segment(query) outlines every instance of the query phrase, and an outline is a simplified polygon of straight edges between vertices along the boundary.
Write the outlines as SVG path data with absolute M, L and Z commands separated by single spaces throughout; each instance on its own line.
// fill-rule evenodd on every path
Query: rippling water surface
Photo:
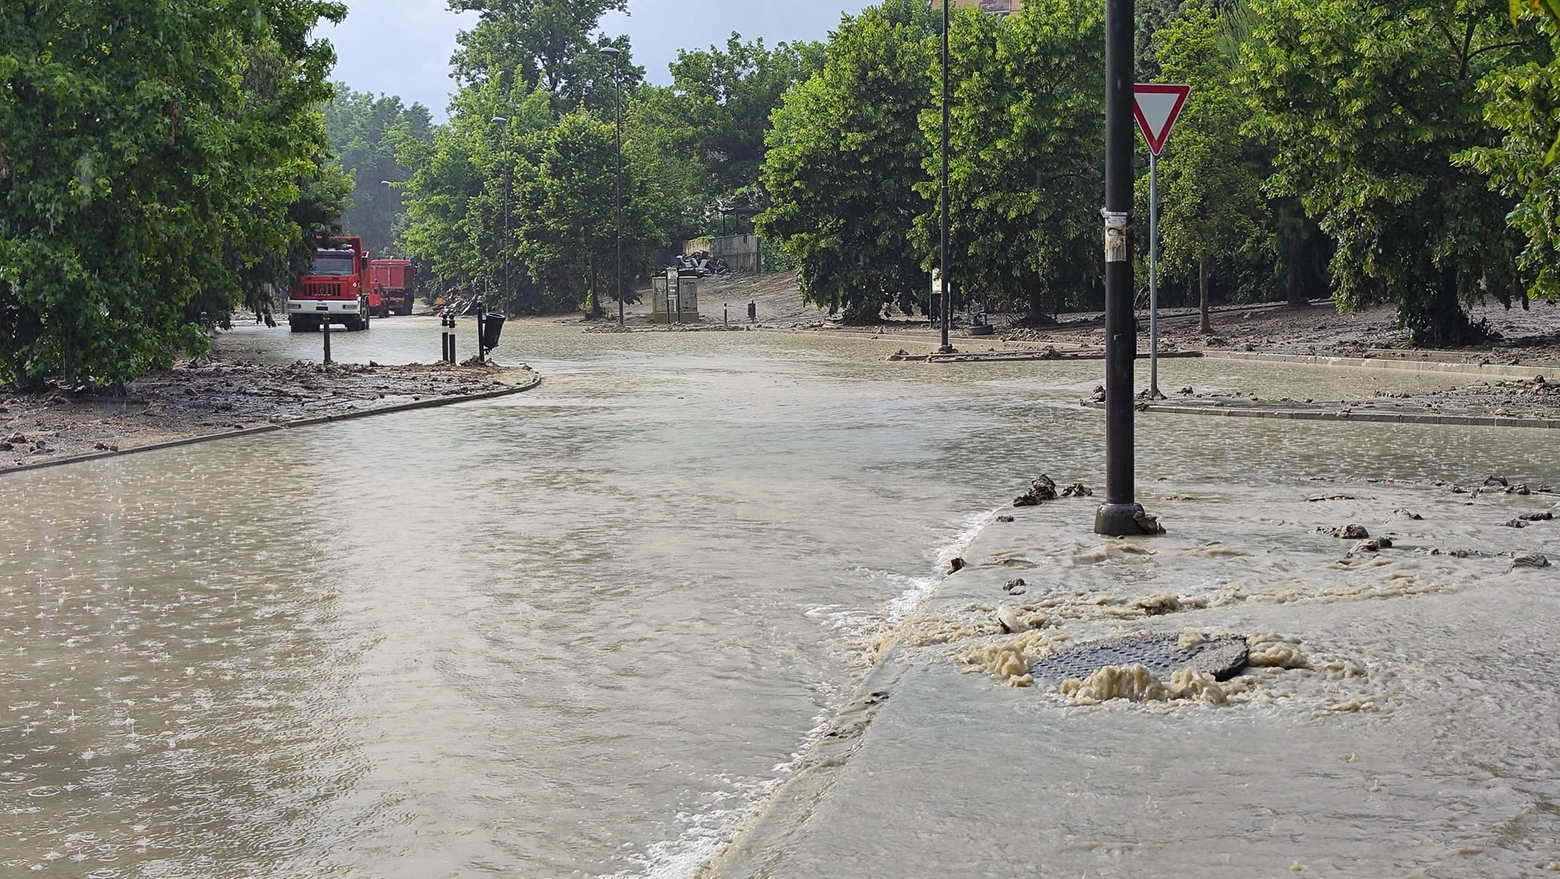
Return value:
M 538 368 L 547 382 L 527 395 L 4 477 L 0 496 L 0 873 L 146 877 L 683 876 L 757 805 L 862 673 L 860 644 L 934 586 L 940 561 L 987 513 L 1040 471 L 1064 481 L 1102 482 L 1103 416 L 1076 404 L 1097 383 L 1100 364 L 1011 364 L 947 367 L 883 362 L 899 342 L 751 333 L 583 334 L 574 326 L 512 322 L 503 351 Z M 1263 482 L 1355 476 L 1479 480 L 1489 471 L 1536 481 L 1560 481 L 1547 434 L 1525 431 L 1155 417 L 1139 422 L 1139 481 Z M 1181 360 L 1161 365 L 1161 383 L 1323 399 L 1329 391 L 1453 385 L 1448 379 Z M 405 363 L 437 350 L 437 323 L 406 318 L 335 338 L 337 358 Z M 225 341 L 239 357 L 288 360 L 312 355 L 319 337 L 247 331 Z

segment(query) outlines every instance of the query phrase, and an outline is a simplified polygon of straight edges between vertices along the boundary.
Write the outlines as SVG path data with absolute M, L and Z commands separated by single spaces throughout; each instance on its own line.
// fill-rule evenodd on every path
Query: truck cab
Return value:
M 361 238 L 351 236 L 337 239 L 319 239 L 311 267 L 293 286 L 286 305 L 290 329 L 294 332 L 316 331 L 327 323 L 341 324 L 349 331 L 368 330 L 374 305 L 371 301 L 376 288 L 369 271 L 369 254 L 362 249 Z

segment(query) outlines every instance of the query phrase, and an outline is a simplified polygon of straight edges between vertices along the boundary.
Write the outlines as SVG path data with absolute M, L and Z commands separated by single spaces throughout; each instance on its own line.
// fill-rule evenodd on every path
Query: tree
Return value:
M 1175 20 L 1160 33 L 1159 61 L 1164 79 L 1192 87 L 1169 146 L 1169 160 L 1160 163 L 1162 214 L 1159 227 L 1163 238 L 1165 263 L 1173 275 L 1177 268 L 1196 268 L 1202 333 L 1212 333 L 1209 315 L 1210 261 L 1240 252 L 1261 233 L 1256 219 L 1262 211 L 1261 178 L 1239 133 L 1245 113 L 1241 97 L 1232 85 L 1236 60 L 1220 45 L 1221 27 L 1207 0 L 1188 0 Z
M 606 41 L 592 37 L 606 11 L 626 11 L 627 0 L 448 0 L 451 11 L 479 13 L 477 26 L 457 36 L 458 48 L 452 59 L 452 75 L 464 89 L 494 81 L 504 90 L 526 95 L 540 89 L 553 98 L 554 113 L 563 114 L 583 104 L 595 109 L 604 109 L 612 99 L 612 81 L 618 63 L 600 53 L 600 47 L 610 44 L 624 53 L 620 60 L 631 83 L 643 78 L 643 70 L 631 64 L 627 37 Z
M 514 232 L 515 255 L 529 277 L 554 306 L 571 307 L 581 303 L 591 319 L 602 317 L 602 290 L 612 291 L 616 268 L 615 179 L 612 173 L 617 155 L 616 134 L 612 125 L 583 112 L 564 117 L 557 125 L 536 132 L 528 139 L 517 175 L 518 224 Z M 644 255 L 646 241 L 655 234 L 649 215 L 650 194 L 632 160 L 623 169 L 623 229 L 626 261 L 632 264 Z M 631 141 L 625 144 L 624 155 L 631 160 L 637 154 Z
M 915 120 L 930 104 L 928 73 L 933 67 L 935 24 L 925 0 L 887 0 L 853 18 L 847 16 L 832 37 L 823 70 L 789 91 L 773 119 L 761 178 L 772 203 L 758 219 L 759 232 L 775 239 L 798 264 L 803 297 L 854 324 L 878 320 L 886 305 L 909 310 L 928 286 L 920 249 L 911 243 L 912 222 L 925 206 L 914 188 L 928 146 Z
M 1560 143 L 1560 62 L 1552 58 L 1545 63 L 1532 61 L 1493 72 L 1480 86 L 1487 99 L 1486 120 L 1504 133 L 1498 147 L 1476 147 L 1461 157 L 1461 161 L 1488 175 L 1492 189 L 1517 202 L 1508 220 L 1526 241 L 1518 260 L 1526 287 L 1522 302 L 1526 308 L 1529 296 L 1554 302 L 1560 295 L 1560 165 L 1556 161 Z M 1533 6 L 1541 8 L 1551 29 L 1560 35 L 1560 0 L 1533 0 Z
M 1254 97 L 1252 127 L 1276 147 L 1274 193 L 1296 195 L 1338 246 L 1330 267 L 1340 307 L 1355 308 L 1381 301 L 1396 303 L 1400 320 L 1418 345 L 1458 345 L 1480 340 L 1484 330 L 1470 323 L 1462 306 L 1489 293 L 1507 302 L 1518 281 L 1517 242 L 1505 224 L 1513 200 L 1488 189 L 1482 175 L 1456 158 L 1472 148 L 1496 146 L 1499 133 L 1485 121 L 1477 83 L 1497 66 L 1548 53 L 1533 31 L 1513 35 L 1502 14 L 1472 0 L 1387 0 L 1363 6 L 1341 0 L 1251 0 L 1253 38 L 1243 50 L 1244 83 Z
M 760 173 L 771 116 L 788 89 L 816 73 L 823 65 L 824 48 L 819 43 L 781 43 L 771 50 L 760 40 L 743 44 L 739 34 L 733 32 L 723 50 L 712 46 L 709 50 L 681 51 L 671 66 L 673 99 L 666 124 L 687 133 L 686 142 L 680 145 L 706 174 L 703 186 L 707 198 L 715 208 L 745 210 L 763 207 L 767 201 L 760 189 Z
M 450 123 L 436 127 L 431 145 L 414 139 L 401 140 L 398 161 L 414 171 L 403 190 L 407 206 L 407 226 L 397 239 L 401 249 L 428 262 L 433 275 L 443 283 L 462 286 L 480 281 L 489 293 L 504 277 L 505 255 L 514 252 L 513 238 L 503 237 L 503 210 L 507 194 L 512 217 L 519 214 L 513 194 L 523 146 L 533 134 L 553 125 L 550 96 L 540 89 L 521 96 L 502 93 L 496 81 L 462 90 L 453 100 Z M 530 290 L 510 291 L 514 298 L 506 303 L 490 295 L 489 303 L 512 310 L 535 311 L 523 302 Z
M 316 108 L 328 95 L 325 77 L 334 58 L 328 44 L 308 38 L 320 20 L 340 21 L 346 10 L 337 3 L 258 0 L 241 16 L 224 4 L 127 1 L 111 4 L 26 0 L 0 8 L 0 198 L 0 378 L 36 382 L 60 373 L 67 382 L 123 382 L 205 345 L 205 333 L 193 321 L 209 303 L 217 320 L 243 296 L 235 269 L 254 269 L 304 235 L 296 208 L 313 182 L 322 181 L 323 125 Z
M 410 177 L 411 171 L 397 159 L 406 139 L 432 143 L 432 125 L 430 111 L 419 103 L 405 108 L 398 97 L 355 92 L 344 84 L 336 84 L 334 100 L 326 108 L 326 130 L 331 151 L 354 182 L 350 203 L 340 220 L 343 229 L 362 238 L 365 248 L 375 254 L 385 253 L 393 241 L 396 226 L 403 214 L 402 192 L 398 187 Z
M 1029 4 L 1019 15 L 998 19 L 962 7 L 951 22 L 950 47 L 952 94 L 950 130 L 950 249 L 955 255 L 947 275 L 954 285 L 982 298 L 988 307 L 1024 309 L 1034 318 L 1053 314 L 1099 274 L 1099 206 L 1102 181 L 1104 38 L 1103 7 L 1087 0 L 1060 0 L 1050 4 Z M 939 234 L 940 112 L 928 109 L 920 118 L 924 138 L 922 196 L 915 238 L 923 254 L 935 253 Z

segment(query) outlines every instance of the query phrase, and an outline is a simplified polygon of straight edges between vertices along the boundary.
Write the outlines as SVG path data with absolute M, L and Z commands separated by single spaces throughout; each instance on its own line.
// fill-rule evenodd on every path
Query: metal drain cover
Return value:
M 1184 668 L 1193 668 L 1211 675 L 1218 680 L 1227 680 L 1245 667 L 1248 655 L 1246 640 L 1238 636 L 1215 637 L 1187 647 L 1180 646 L 1181 636 L 1176 634 L 1142 634 L 1081 644 L 1065 649 L 1032 664 L 1030 673 L 1038 683 L 1054 685 L 1071 678 L 1083 679 L 1103 667 L 1141 664 L 1163 678 Z

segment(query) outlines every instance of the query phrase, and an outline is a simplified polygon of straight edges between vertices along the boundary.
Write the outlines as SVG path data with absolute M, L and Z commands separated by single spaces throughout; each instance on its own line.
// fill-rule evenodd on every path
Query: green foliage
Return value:
M 1477 89 L 1479 80 L 1499 66 L 1547 52 L 1530 30 L 1513 35 L 1503 16 L 1472 0 L 1391 0 L 1363 6 L 1338 0 L 1252 0 L 1253 37 L 1243 51 L 1244 82 L 1254 98 L 1254 126 L 1276 149 L 1273 191 L 1297 196 L 1339 246 L 1331 265 L 1340 306 L 1351 308 L 1381 301 L 1393 302 L 1417 344 L 1452 345 L 1478 340 L 1483 330 L 1469 323 L 1461 305 L 1489 293 L 1507 301 L 1518 286 L 1517 247 L 1505 221 L 1513 200 L 1490 190 L 1474 169 L 1455 159 L 1467 150 L 1497 145 L 1498 133 L 1484 119 Z
M 1224 30 L 1206 0 L 1189 0 L 1178 16 L 1160 35 L 1158 58 L 1165 81 L 1188 84 L 1192 89 L 1159 166 L 1161 214 L 1159 227 L 1163 243 L 1163 267 L 1170 276 L 1198 277 L 1205 315 L 1211 264 L 1249 249 L 1268 250 L 1261 222 L 1267 209 L 1261 191 L 1261 168 L 1251 157 L 1251 145 L 1237 135 L 1246 114 L 1242 98 L 1233 85 L 1237 62 L 1220 37 Z
M 205 311 L 218 320 L 244 295 L 239 276 L 274 279 L 263 263 L 305 234 L 298 220 L 329 209 L 328 177 L 322 169 L 323 121 L 315 108 L 329 96 L 325 78 L 333 59 L 329 45 L 308 38 L 321 19 L 339 21 L 346 11 L 339 3 L 254 0 L 243 14 L 211 0 L 174 4 L 143 0 L 102 3 L 23 1 L 0 6 L 0 211 L 0 379 L 33 382 L 61 373 L 67 382 L 122 382 L 204 346 L 204 332 L 191 321 Z
M 434 129 L 431 143 L 401 138 L 397 160 L 413 171 L 405 189 L 408 223 L 397 239 L 403 250 L 427 262 L 439 285 L 478 289 L 489 304 L 522 314 L 550 313 L 581 306 L 598 315 L 603 296 L 616 297 L 618 119 L 622 118 L 624 286 L 645 275 L 650 251 L 664 243 L 668 230 L 686 227 L 694 178 L 674 157 L 680 135 L 653 123 L 664 116 L 671 90 L 641 86 L 642 70 L 631 63 L 626 38 L 608 42 L 592 36 L 604 11 L 624 8 L 623 0 L 456 0 L 451 8 L 481 12 L 477 27 L 462 35 L 453 66 L 463 87 L 452 103 L 449 123 Z M 619 51 L 617 59 L 601 50 L 609 46 Z
M 924 251 L 911 243 L 912 221 L 925 207 L 915 189 L 928 146 L 915 120 L 932 104 L 928 74 L 933 65 L 936 23 L 925 0 L 888 0 L 842 22 L 829 46 L 822 70 L 789 91 L 774 117 L 761 178 L 772 203 L 758 219 L 759 232 L 775 240 L 798 262 L 802 296 L 855 324 L 878 320 L 885 306 L 910 311 L 930 285 L 922 265 Z
M 663 123 L 669 131 L 683 132 L 683 141 L 676 146 L 704 172 L 699 189 L 714 210 L 744 211 L 762 207 L 768 202 L 761 190 L 760 173 L 771 116 L 787 90 L 822 69 L 825 49 L 819 43 L 781 43 L 771 50 L 760 40 L 744 44 L 734 32 L 723 50 L 712 46 L 709 50 L 681 51 L 671 66 L 673 98 L 668 104 L 669 114 Z
M 414 171 L 404 188 L 408 224 L 397 240 L 402 249 L 427 263 L 439 287 L 480 285 L 485 293 L 499 289 L 507 273 L 513 279 L 513 264 L 504 264 L 504 211 L 507 202 L 512 218 L 517 209 L 505 197 L 512 196 L 521 147 L 535 133 L 553 125 L 550 95 L 540 90 L 521 95 L 501 94 L 495 82 L 483 86 L 464 89 L 454 98 L 450 123 L 435 128 L 432 144 L 413 139 L 401 140 L 397 160 Z M 508 303 L 489 295 L 490 303 L 515 309 L 518 295 L 512 286 Z
M 412 173 L 396 158 L 406 139 L 432 144 L 432 125 L 429 110 L 418 103 L 404 108 L 399 98 L 355 92 L 344 84 L 337 84 L 334 100 L 326 107 L 326 130 L 330 149 L 353 182 L 350 204 L 339 220 L 345 233 L 362 237 L 365 248 L 377 256 L 387 254 L 404 211 L 400 186 Z
M 537 132 L 529 139 L 516 174 L 517 227 L 513 228 L 515 255 L 529 278 L 546 295 L 540 305 L 548 311 L 583 303 L 585 312 L 599 318 L 603 298 L 615 298 L 613 280 L 616 270 L 616 134 L 613 125 L 581 112 L 564 117 L 557 125 Z M 623 226 L 626 248 L 634 250 L 632 262 L 639 262 L 651 229 L 645 186 L 632 165 L 625 162 Z
M 1550 60 L 1546 65 L 1532 62 L 1497 71 L 1481 84 L 1488 99 L 1485 118 L 1505 134 L 1498 148 L 1474 148 L 1462 157 L 1465 162 L 1488 175 L 1492 188 L 1517 202 L 1508 220 L 1526 239 L 1518 260 L 1529 295 L 1553 301 L 1560 297 L 1560 167 L 1552 158 L 1560 137 L 1560 62 Z
M 598 42 L 592 35 L 606 11 L 625 11 L 627 0 L 448 0 L 452 11 L 479 13 L 477 26 L 458 35 L 458 48 L 452 59 L 452 75 L 465 89 L 495 83 L 504 93 L 527 94 L 540 90 L 551 96 L 554 113 L 563 114 L 582 104 L 598 110 L 611 107 L 613 81 L 621 68 L 625 81 L 636 82 L 643 78 L 643 69 L 632 66 L 627 38 Z M 604 45 L 611 45 L 625 53 L 618 62 L 598 51 Z
M 998 19 L 961 7 L 950 24 L 950 60 L 953 88 L 950 127 L 950 280 L 992 309 L 1025 311 L 1036 317 L 1053 314 L 1070 304 L 1078 304 L 1103 269 L 1099 259 L 1099 202 L 1102 189 L 1104 8 L 1088 0 L 1061 0 L 1046 4 L 1028 4 L 1022 14 Z M 927 145 L 919 189 L 924 198 L 914 237 L 922 254 L 936 254 L 940 233 L 939 188 L 941 113 L 934 108 L 921 114 L 921 129 Z M 936 262 L 928 255 L 922 265 L 930 269 Z

